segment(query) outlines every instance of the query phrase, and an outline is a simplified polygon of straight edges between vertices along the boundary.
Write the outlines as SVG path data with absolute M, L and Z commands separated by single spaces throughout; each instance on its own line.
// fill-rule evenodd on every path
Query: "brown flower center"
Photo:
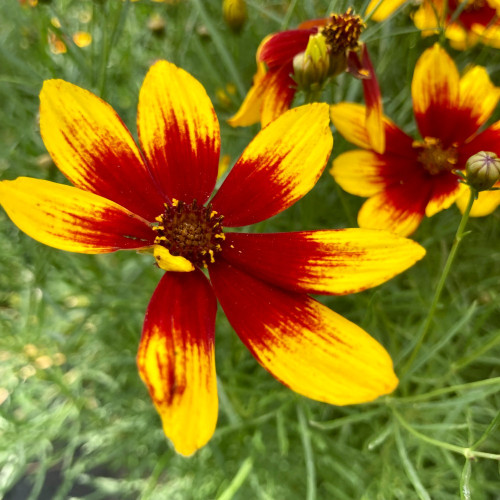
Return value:
M 325 38 L 331 53 L 345 53 L 348 49 L 353 50 L 358 48 L 359 38 L 366 25 L 363 22 L 360 16 L 352 14 L 352 10 L 350 7 L 345 14 L 331 14 L 327 24 L 320 30 Z
M 423 141 L 414 141 L 413 147 L 418 150 L 417 158 L 420 164 L 432 175 L 436 175 L 440 173 L 448 171 L 449 172 L 457 168 L 458 154 L 457 146 L 454 144 L 447 148 L 444 148 L 440 139 L 431 137 L 425 137 Z
M 165 247 L 174 256 L 180 256 L 188 260 L 194 265 L 202 268 L 215 261 L 215 255 L 222 250 L 221 243 L 225 238 L 222 225 L 223 216 L 212 210 L 211 204 L 199 207 L 195 199 L 190 205 L 174 199 L 171 205 L 165 204 L 165 212 L 155 219 L 160 223 L 152 228 L 157 232 L 155 243 Z

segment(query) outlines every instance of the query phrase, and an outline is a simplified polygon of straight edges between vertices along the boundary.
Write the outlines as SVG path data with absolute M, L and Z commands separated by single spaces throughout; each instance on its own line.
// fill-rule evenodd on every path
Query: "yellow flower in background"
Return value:
M 333 144 L 327 104 L 313 103 L 288 111 L 262 130 L 245 149 L 215 194 L 221 143 L 219 125 L 213 106 L 202 85 L 191 75 L 167 61 L 157 61 L 147 73 L 139 95 L 137 127 L 141 150 L 113 108 L 92 93 L 62 80 L 46 80 L 40 95 L 40 131 L 45 145 L 55 164 L 74 186 L 25 177 L 0 182 L 0 203 L 14 223 L 23 231 L 40 242 L 61 250 L 97 255 L 122 250 L 142 250 L 153 254 L 158 266 L 165 271 L 147 307 L 137 358 L 139 372 L 161 417 L 164 430 L 180 454 L 189 455 L 207 443 L 214 431 L 219 413 L 215 367 L 215 321 L 218 301 L 238 336 L 261 365 L 286 386 L 309 398 L 338 405 L 366 402 L 393 391 L 398 383 L 389 354 L 370 334 L 312 298 L 310 294 L 340 295 L 362 291 L 387 281 L 422 258 L 426 252 L 419 244 L 386 232 L 361 229 L 322 230 L 281 233 L 251 233 L 227 230 L 262 222 L 292 206 L 312 189 L 326 166 Z
M 500 49 L 500 2 L 496 0 L 467 0 L 463 1 L 455 0 L 420 0 L 418 10 L 413 14 L 414 24 L 422 31 L 423 37 L 439 33 L 442 28 L 452 47 L 459 50 L 463 50 L 478 43 L 482 43 Z M 383 0 L 377 8 L 378 0 L 371 0 L 367 10 L 368 14 L 374 11 L 372 19 L 379 21 L 384 20 L 403 4 L 414 4 L 405 0 Z
M 408 235 L 416 230 L 424 216 L 430 217 L 442 210 L 448 208 L 468 190 L 453 170 L 464 170 L 469 157 L 481 151 L 491 151 L 500 156 L 500 121 L 479 132 L 496 108 L 500 95 L 500 89 L 493 85 L 484 67 L 471 67 L 461 78 L 453 61 L 440 45 L 436 44 L 420 56 L 415 69 L 412 84 L 412 98 L 415 118 L 423 140 L 415 140 L 400 129 L 388 118 L 384 117 L 386 149 L 383 155 L 373 150 L 368 139 L 368 134 L 363 122 L 364 112 L 363 106 L 352 103 L 340 103 L 331 107 L 331 118 L 336 128 L 347 140 L 364 149 L 345 152 L 334 159 L 331 173 L 339 185 L 349 193 L 368 198 L 358 213 L 359 227 L 386 229 L 401 235 Z M 495 191 L 481 193 L 478 208 L 472 212 L 478 215 L 480 210 L 493 210 L 498 196 Z
M 222 11 L 223 9 L 223 16 L 224 20 L 229 27 L 236 33 L 240 32 L 244 25 L 246 21 L 248 16 L 247 11 L 246 4 L 245 0 L 223 0 Z
M 92 40 L 92 37 L 90 33 L 83 31 L 79 31 L 74 34 L 73 34 L 72 38 L 75 44 L 76 45 L 81 48 L 86 47 L 91 44 Z

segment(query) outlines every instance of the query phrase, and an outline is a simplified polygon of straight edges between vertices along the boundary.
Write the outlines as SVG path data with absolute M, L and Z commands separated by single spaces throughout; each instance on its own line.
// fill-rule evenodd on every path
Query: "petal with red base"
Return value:
M 455 64 L 443 48 L 436 44 L 424 52 L 417 62 L 415 69 L 411 87 L 414 111 L 417 123 L 422 136 L 439 138 L 447 144 L 460 139 L 456 135 L 460 128 L 467 127 L 467 123 L 463 122 L 459 106 L 459 75 Z M 467 132 L 465 137 L 471 134 Z
M 248 225 L 268 218 L 286 209 L 307 193 L 314 185 L 324 169 L 333 145 L 333 140 L 329 126 L 328 105 L 315 103 L 290 110 L 262 130 L 247 147 L 212 200 L 214 210 L 224 216 L 224 227 L 234 227 Z
M 388 188 L 382 192 L 368 199 L 361 208 L 358 214 L 358 223 L 361 228 L 384 229 L 393 232 L 402 236 L 407 236 L 416 230 L 422 219 L 425 213 L 425 208 L 431 195 L 432 184 L 415 177 L 413 180 L 408 178 L 406 183 Z
M 347 102 L 344 102 L 330 106 L 330 114 L 332 122 L 338 131 L 345 139 L 354 144 L 365 149 L 372 149 L 372 143 L 367 129 L 366 118 L 367 112 L 366 107 L 360 104 Z M 382 117 L 385 133 L 385 152 L 407 157 L 413 157 L 412 139 L 396 126 L 387 116 L 383 115 Z
M 187 72 L 166 61 L 159 61 L 150 68 L 146 76 L 139 95 L 138 116 L 138 129 L 141 144 L 149 163 L 153 175 L 162 189 L 170 198 L 190 202 L 195 198 L 200 204 L 206 202 L 213 190 L 217 177 L 220 146 L 219 124 L 211 102 L 202 85 Z
M 213 434 L 217 422 L 218 407 L 214 353 L 214 341 L 215 319 L 217 306 L 215 297 L 210 285 L 200 270 L 190 273 L 167 272 L 160 281 L 152 297 L 147 310 L 137 358 L 139 373 L 147 387 L 157 410 L 161 417 L 165 434 L 173 443 L 177 452 L 183 455 L 190 455 L 206 444 Z
M 113 201 L 151 221 L 162 211 L 164 199 L 157 188 L 142 159 L 139 151 L 128 130 L 113 109 L 105 102 L 90 92 L 62 80 L 49 80 L 44 83 L 40 96 L 40 127 L 42 138 L 49 153 L 60 170 L 77 187 L 95 193 Z
M 383 118 L 382 102 L 380 90 L 373 65 L 370 58 L 365 44 L 362 45 L 362 67 L 369 72 L 369 77 L 362 80 L 363 89 L 366 106 L 366 126 L 372 149 L 378 153 L 383 153 L 385 149 L 385 130 Z
M 360 328 L 308 296 L 286 291 L 258 280 L 219 259 L 210 269 L 210 276 L 218 299 L 235 331 L 261 365 L 269 371 L 273 376 L 296 392 L 313 399 L 337 405 L 355 404 L 374 400 L 378 396 L 392 392 L 399 383 L 393 371 L 391 359 L 382 346 Z
M 381 231 L 362 229 L 341 229 L 341 230 L 259 234 L 237 233 L 225 233 L 226 238 L 222 257 L 230 263 L 260 279 L 285 289 L 304 293 L 341 295 L 358 292 L 378 285 L 388 280 L 411 266 L 425 254 L 425 250 L 415 242 Z
M 152 245 L 156 234 L 145 220 L 117 204 L 97 195 L 74 187 L 37 179 L 21 177 L 13 181 L 0 181 L 0 202 L 13 222 L 24 232 L 41 243 L 63 250 L 90 254 L 107 253 L 122 249 L 137 249 Z
M 234 127 L 241 126 L 248 126 L 258 122 L 261 120 L 261 110 L 268 79 L 265 78 L 267 72 L 264 63 L 258 63 L 258 67 L 257 72 L 254 77 L 252 86 L 246 96 L 237 113 L 227 120 L 228 124 Z
M 430 217 L 442 210 L 449 208 L 464 192 L 468 191 L 468 188 L 463 184 L 459 182 L 459 177 L 450 172 L 446 172 L 432 177 L 432 181 L 433 185 L 431 197 L 426 207 L 426 216 Z
M 291 65 L 286 65 L 275 71 L 269 71 L 266 76 L 264 81 L 265 89 L 261 107 L 261 121 L 263 127 L 276 119 L 289 109 L 294 97 L 296 90 L 296 84 L 290 75 L 293 69 Z
M 485 130 L 459 147 L 459 157 L 457 167 L 463 170 L 469 157 L 481 151 L 489 152 L 493 152 L 500 158 L 500 121 L 497 121 Z
M 310 35 L 315 34 L 318 30 L 314 28 L 310 29 L 305 29 L 289 30 L 277 33 L 265 39 L 259 47 L 257 55 L 258 61 L 265 62 L 269 69 L 275 69 L 284 65 L 291 63 L 295 56 L 306 49 Z

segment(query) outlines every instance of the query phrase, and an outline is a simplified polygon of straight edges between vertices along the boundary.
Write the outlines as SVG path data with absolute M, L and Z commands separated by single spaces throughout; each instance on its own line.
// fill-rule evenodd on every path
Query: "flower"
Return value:
M 59 79 L 46 81 L 41 92 L 40 127 L 43 140 L 56 165 L 75 187 L 26 177 L 0 182 L 0 202 L 13 222 L 27 234 L 45 244 L 67 251 L 95 254 L 134 249 L 152 252 L 159 267 L 165 271 L 147 308 L 137 359 L 140 374 L 162 419 L 164 430 L 180 454 L 189 455 L 205 444 L 214 432 L 218 410 L 214 355 L 214 336 L 217 299 L 243 342 L 264 367 L 292 390 L 317 400 L 339 405 L 369 401 L 392 391 L 397 385 L 390 358 L 382 346 L 361 329 L 313 299 L 308 294 L 346 294 L 378 285 L 415 263 L 426 252 L 416 243 L 384 232 L 355 229 L 268 234 L 251 234 L 224 230 L 260 222 L 291 206 L 312 188 L 326 165 L 333 143 L 326 104 L 311 104 L 291 110 L 261 131 L 245 150 L 213 198 L 209 201 L 217 176 L 220 146 L 219 125 L 212 104 L 201 84 L 183 70 L 164 60 L 151 66 L 140 91 L 137 122 L 142 154 L 113 108 L 92 93 Z M 202 272 L 207 267 L 210 280 Z
M 424 52 L 418 61 L 414 73 L 412 84 L 413 109 L 422 140 L 414 140 L 397 127 L 389 118 L 384 117 L 386 144 L 385 154 L 378 154 L 371 148 L 363 122 L 364 106 L 348 103 L 340 103 L 331 107 L 331 117 L 336 128 L 346 139 L 365 149 L 351 151 L 341 154 L 334 160 L 331 172 L 335 179 L 343 189 L 353 194 L 369 198 L 360 209 L 358 220 L 359 227 L 387 229 L 402 235 L 409 235 L 418 227 L 424 215 L 430 217 L 454 203 L 467 189 L 453 170 L 464 170 L 468 157 L 482 150 L 500 154 L 500 120 L 483 131 L 479 131 L 494 111 L 500 96 L 500 90 L 492 84 L 485 69 L 479 66 L 471 67 L 461 78 L 453 61 L 440 45 L 436 44 Z
M 500 3 L 496 0 L 421 0 L 419 8 L 413 15 L 415 26 L 421 30 L 424 36 L 434 35 L 444 28 L 446 37 L 450 40 L 450 44 L 456 49 L 463 50 L 479 42 L 500 49 Z M 371 0 L 366 13 L 373 12 L 373 19 L 377 21 L 384 20 L 403 4 L 410 3 L 403 0 L 383 0 L 379 5 L 379 0 Z
M 246 21 L 248 16 L 247 11 L 246 4 L 245 0 L 223 0 L 222 4 L 223 18 L 226 23 L 235 33 L 239 33 L 242 29 Z
M 238 111 L 228 122 L 231 126 L 247 126 L 261 121 L 264 126 L 278 117 L 289 108 L 297 90 L 297 83 L 303 83 L 303 76 L 300 71 L 297 79 L 293 78 L 295 58 L 295 69 L 301 68 L 308 59 L 313 59 L 313 52 L 323 52 L 317 48 L 322 46 L 315 40 L 315 48 L 310 46 L 311 55 L 306 57 L 310 38 L 318 34 L 324 38 L 328 52 L 328 61 L 317 61 L 317 65 L 323 67 L 328 66 L 328 74 L 317 70 L 313 72 L 320 76 L 317 82 L 311 81 L 312 70 L 308 72 L 307 83 L 321 85 L 325 80 L 326 76 L 333 77 L 345 71 L 362 80 L 367 106 L 367 121 L 371 141 L 377 151 L 384 152 L 384 139 L 381 119 L 382 107 L 379 88 L 366 47 L 358 40 L 364 28 L 364 22 L 348 8 L 346 14 L 331 14 L 329 18 L 310 20 L 303 23 L 297 29 L 280 32 L 266 37 L 259 46 L 256 57 L 257 63 L 257 72 L 254 77 L 253 85 Z

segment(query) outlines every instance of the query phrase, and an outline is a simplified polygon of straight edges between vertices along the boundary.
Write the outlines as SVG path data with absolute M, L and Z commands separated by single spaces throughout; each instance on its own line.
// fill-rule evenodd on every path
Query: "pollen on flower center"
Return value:
M 207 206 L 199 206 L 195 200 L 188 205 L 182 201 L 173 200 L 171 205 L 165 204 L 165 212 L 155 219 L 160 223 L 152 228 L 157 232 L 155 243 L 164 247 L 174 256 L 180 256 L 188 260 L 195 266 L 204 267 L 215 261 L 215 255 L 222 250 L 221 243 L 225 238 L 222 225 L 223 216 L 212 210 L 211 203 Z
M 365 25 L 360 16 L 352 14 L 352 10 L 350 7 L 345 14 L 331 14 L 327 23 L 320 31 L 326 39 L 327 44 L 331 53 L 344 53 L 349 49 L 353 50 L 357 48 L 359 43 L 359 38 L 366 25 Z
M 414 141 L 413 146 L 415 148 L 419 151 L 417 158 L 420 164 L 433 176 L 446 171 L 450 172 L 455 169 L 458 159 L 458 151 L 456 146 L 452 145 L 448 148 L 444 148 L 440 139 L 425 136 L 424 141 Z

